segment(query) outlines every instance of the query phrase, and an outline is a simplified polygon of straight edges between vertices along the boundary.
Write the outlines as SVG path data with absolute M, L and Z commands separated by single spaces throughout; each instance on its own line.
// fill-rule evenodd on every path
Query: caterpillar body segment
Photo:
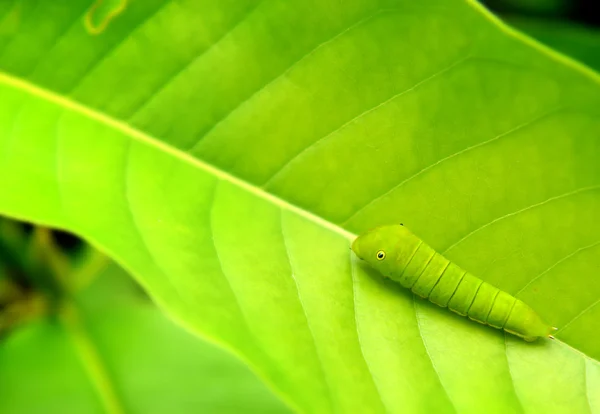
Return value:
M 442 307 L 447 307 L 450 301 L 456 293 L 462 281 L 466 274 L 466 272 L 455 264 L 450 262 L 444 273 L 430 293 L 429 298 L 430 301 Z
M 483 282 L 481 279 L 477 278 L 470 274 L 466 273 L 453 296 L 450 300 L 448 305 L 449 309 L 454 311 L 460 315 L 466 316 L 472 304 L 479 289 Z
M 420 243 L 419 247 L 404 270 L 398 273 L 394 272 L 391 276 L 392 280 L 396 281 L 406 288 L 412 288 L 414 284 L 433 258 L 435 252 L 431 249 L 427 249 L 428 246 Z
M 438 253 L 402 225 L 391 225 L 374 228 L 359 236 L 353 243 L 351 248 L 359 258 L 364 260 L 383 275 L 399 283 L 419 296 L 468 318 L 518 336 L 529 342 L 541 337 L 549 337 L 553 339 L 551 332 L 556 329 L 545 323 L 533 309 L 520 300 L 470 274 Z

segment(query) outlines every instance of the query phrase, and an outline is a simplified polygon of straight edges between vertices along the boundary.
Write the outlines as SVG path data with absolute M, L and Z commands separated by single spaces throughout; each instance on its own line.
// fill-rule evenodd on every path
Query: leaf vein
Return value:
M 452 407 L 455 412 L 457 412 L 456 407 L 445 388 L 441 378 L 440 374 L 430 353 L 424 336 L 422 330 L 421 321 L 419 315 L 418 307 L 417 302 L 416 295 L 412 294 L 413 305 L 414 311 L 417 324 L 417 331 L 422 342 L 426 354 L 430 361 L 432 367 L 437 377 L 439 383 Z
M 507 338 L 509 334 L 505 332 L 503 332 L 504 336 L 504 345 L 507 368 L 508 372 L 511 382 L 517 401 L 519 404 L 521 410 L 519 411 L 524 412 L 524 406 L 520 396 L 515 385 L 515 382 L 511 367 L 511 366 L 508 353 L 508 349 Z
M 229 173 L 222 170 L 202 160 L 169 145 L 123 122 L 89 107 L 45 89 L 0 71 L 0 84 L 4 84 L 12 88 L 42 99 L 104 125 L 129 137 L 131 141 L 136 141 L 161 151 L 201 170 L 205 173 L 230 183 L 257 197 L 267 200 L 285 210 L 290 211 L 318 225 L 350 240 L 355 239 L 356 235 L 333 223 L 311 212 L 297 206 Z
M 45 48 L 46 51 L 43 56 L 40 57 L 38 61 L 33 67 L 30 71 L 28 77 L 32 77 L 41 64 L 59 43 L 84 16 L 87 12 L 89 8 L 86 6 L 81 13 L 75 13 L 75 17 L 73 21 L 69 22 L 65 27 L 63 31 L 57 36 L 50 46 Z
M 600 303 L 600 298 L 599 298 L 580 312 L 580 313 L 574 316 L 571 320 L 561 327 L 559 329 L 556 333 L 557 335 L 559 331 L 563 331 L 565 329 L 575 321 L 591 310 L 593 308 Z
M 592 405 L 590 401 L 589 391 L 588 380 L 588 361 L 587 359 L 583 359 L 584 367 L 583 379 L 584 385 L 584 393 L 589 410 L 590 413 L 594 413 L 594 410 L 592 409 Z
M 347 33 L 365 23 L 383 12 L 393 10 L 395 9 L 381 9 L 368 16 L 347 27 L 335 35 L 319 44 L 295 61 L 287 68 L 277 76 L 261 86 L 242 101 L 237 104 L 220 118 L 216 123 L 209 127 L 209 129 L 196 139 L 194 144 L 188 150 L 188 152 L 194 152 L 199 143 L 229 117 L 233 113 L 278 80 L 282 78 L 292 71 L 298 64 L 314 54 L 323 47 L 331 43 L 340 38 Z
M 280 224 L 280 229 L 284 248 L 290 268 L 290 275 L 294 283 L 296 290 L 296 292 L 300 306 L 303 312 L 307 327 L 311 337 L 316 356 L 324 383 L 326 384 L 328 392 L 328 401 L 331 407 L 334 407 L 333 400 L 333 393 L 330 382 L 326 374 L 326 372 L 315 338 L 305 306 L 301 296 L 298 282 L 295 276 L 290 253 L 286 240 L 287 239 L 283 217 L 283 213 L 279 208 Z
M 600 240 L 596 242 L 591 244 L 577 249 L 569 254 L 560 259 L 552 265 L 542 272 L 533 278 L 521 288 L 514 294 L 515 297 L 533 283 L 545 275 L 551 270 L 562 263 L 579 253 L 586 250 L 590 249 L 600 244 Z
M 166 6 L 170 4 L 172 0 L 167 0 L 153 11 L 146 18 L 142 19 L 134 25 L 128 27 L 129 31 L 127 35 L 124 35 L 121 40 L 107 49 L 102 53 L 98 55 L 95 61 L 91 62 L 91 66 L 87 70 L 85 74 L 77 81 L 74 84 L 66 95 L 73 95 L 78 87 L 89 77 L 91 73 L 105 61 L 138 30 L 163 10 Z
M 480 231 L 485 228 L 497 222 L 510 217 L 515 216 L 521 213 L 534 208 L 541 206 L 550 202 L 569 197 L 583 192 L 595 190 L 600 188 L 600 185 L 584 187 L 565 193 L 555 196 L 549 198 L 541 202 L 532 204 L 519 210 L 504 215 L 494 219 L 480 226 L 468 233 L 464 236 L 445 249 L 442 254 L 446 253 L 453 248 L 475 233 Z
M 86 372 L 95 389 L 102 404 L 109 414 L 121 414 L 125 412 L 123 403 L 120 398 L 115 386 L 114 381 L 105 365 L 105 361 L 101 357 L 97 348 L 88 334 L 85 329 L 85 325 L 82 321 L 78 309 L 74 303 L 65 302 L 60 314 L 65 329 L 71 338 L 79 355 Z M 60 165 L 61 165 L 60 149 L 61 141 L 60 124 L 61 114 L 57 117 L 55 129 L 55 163 L 56 185 L 58 194 L 59 210 L 62 216 L 62 219 L 66 221 L 69 216 L 63 201 L 63 183 Z
M 332 131 L 319 138 L 296 154 L 275 171 L 271 176 L 262 186 L 264 188 L 268 186 L 284 169 L 321 142 L 325 141 L 331 136 L 363 117 L 385 106 L 396 99 L 410 92 L 443 74 L 468 60 L 471 57 L 468 55 L 457 60 L 423 79 L 406 89 L 393 95 L 385 100 L 353 117 Z
M 470 146 L 443 158 L 411 175 L 382 194 L 361 207 L 353 213 L 345 220 L 340 224 L 343 225 L 347 223 L 361 212 L 371 205 L 377 202 L 415 178 L 441 164 L 449 160 L 462 154 L 480 147 L 484 146 L 518 131 L 532 125 L 549 115 L 558 112 L 556 108 L 552 110 L 518 125 L 505 132 L 485 141 Z
M 365 356 L 363 345 L 361 339 L 361 331 L 359 327 L 358 317 L 356 310 L 356 299 L 357 279 L 355 269 L 355 263 L 352 257 L 352 250 L 349 257 L 350 261 L 350 269 L 352 285 L 352 291 L 353 299 L 352 303 L 353 307 L 354 321 L 356 329 L 357 336 L 357 340 L 361 354 L 374 385 L 376 391 L 384 409 L 388 412 L 390 411 L 385 402 L 381 391 L 379 388 L 378 383 Z
M 234 289 L 230 279 L 224 269 L 223 262 L 220 256 L 218 247 L 214 237 L 214 224 L 213 220 L 214 214 L 214 208 L 221 180 L 217 180 L 212 195 L 212 200 L 208 201 L 210 205 L 210 209 L 208 213 L 208 229 L 210 232 L 211 238 L 210 236 L 211 241 L 219 267 L 220 274 L 222 275 L 226 283 L 241 317 L 248 332 L 254 341 L 256 336 L 249 323 L 243 307 Z M 262 350 L 262 348 L 257 341 L 256 346 Z
M 136 108 L 133 109 L 131 114 L 124 116 L 130 121 L 150 104 L 156 97 L 159 94 L 170 87 L 171 85 L 180 75 L 197 62 L 208 53 L 222 40 L 249 18 L 262 2 L 258 2 L 255 6 L 251 7 L 238 21 L 209 45 L 207 45 L 201 53 L 193 57 L 164 80 L 153 92 L 149 94 L 150 98 L 142 103 Z
M 6 54 L 6 50 L 10 48 L 19 38 L 18 36 L 11 36 L 10 40 L 0 49 L 0 61 L 4 60 L 4 55 Z M 28 17 L 28 19 L 19 21 L 20 26 L 25 27 L 30 21 L 32 16 L 35 17 L 36 15 L 35 11 L 43 3 L 39 1 L 31 11 Z M 20 13 L 19 5 L 24 3 L 18 3 L 13 5 L 12 11 L 17 10 L 17 13 Z M 5 7 L 10 10 L 5 4 L 1 4 Z M 14 0 L 13 3 L 17 3 Z

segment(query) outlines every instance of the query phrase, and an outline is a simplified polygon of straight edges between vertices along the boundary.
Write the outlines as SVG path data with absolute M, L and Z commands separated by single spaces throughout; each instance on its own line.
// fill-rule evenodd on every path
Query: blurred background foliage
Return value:
M 598 2 L 590 0 L 486 0 L 481 2 L 502 18 L 505 22 L 550 47 L 574 58 L 596 70 L 600 70 L 600 12 L 598 6 Z
M 69 412 L 119 412 L 164 413 L 177 406 L 179 412 L 288 412 L 287 408 L 273 395 L 247 367 L 230 354 L 191 336 L 161 313 L 125 271 L 79 239 L 68 234 L 0 217 L 0 413 L 59 413 L 69 406 Z M 574 58 L 596 70 L 600 70 L 600 14 L 592 1 L 554 0 L 486 0 L 485 4 L 509 24 L 550 47 Z
M 0 413 L 18 413 L 107 412 L 166 413 L 176 406 L 178 412 L 287 412 L 286 408 L 247 367 L 229 354 L 190 335 L 164 316 L 125 272 L 94 249 L 72 235 L 0 217 Z

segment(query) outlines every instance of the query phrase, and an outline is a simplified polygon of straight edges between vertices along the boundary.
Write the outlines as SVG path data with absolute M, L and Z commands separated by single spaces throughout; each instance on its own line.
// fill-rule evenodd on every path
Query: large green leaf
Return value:
M 15 2 L 12 8 L 1 12 L 13 34 L 0 39 L 0 173 L 4 181 L 0 212 L 72 230 L 95 243 L 133 273 L 159 304 L 189 329 L 230 347 L 253 366 L 293 407 L 306 412 L 346 411 L 351 412 L 586 412 L 600 409 L 600 285 L 596 276 L 600 263 L 600 165 L 600 77 L 577 64 L 516 35 L 472 2 L 432 0 L 423 5 L 404 0 L 232 1 L 193 2 L 134 1 L 99 35 L 88 34 L 81 20 L 90 2 L 46 3 Z M 348 248 L 352 235 L 377 224 L 402 222 L 469 271 L 524 299 L 559 329 L 559 341 L 528 344 L 425 303 L 356 264 Z
M 39 320 L 14 332 L 0 343 L 0 412 L 9 414 L 74 412 L 81 413 L 166 413 L 177 407 L 179 412 L 207 412 L 230 413 L 248 412 L 265 413 L 286 412 L 285 407 L 273 397 L 248 369 L 224 353 L 178 329 L 146 301 L 142 301 L 129 284 L 123 282 L 127 275 L 115 266 L 110 264 L 89 289 L 78 295 L 77 306 L 57 319 Z

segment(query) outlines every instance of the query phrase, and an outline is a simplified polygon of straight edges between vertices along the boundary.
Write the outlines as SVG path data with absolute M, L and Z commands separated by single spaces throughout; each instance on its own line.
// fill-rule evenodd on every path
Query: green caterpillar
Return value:
M 550 333 L 556 329 L 544 322 L 536 312 L 522 301 L 468 273 L 435 251 L 402 225 L 388 225 L 375 228 L 366 232 L 355 239 L 351 248 L 359 258 L 364 260 L 383 275 L 397 282 L 417 295 L 442 307 L 446 307 L 462 316 L 467 316 L 473 320 L 516 335 L 527 341 L 533 341 L 540 337 L 554 338 Z

